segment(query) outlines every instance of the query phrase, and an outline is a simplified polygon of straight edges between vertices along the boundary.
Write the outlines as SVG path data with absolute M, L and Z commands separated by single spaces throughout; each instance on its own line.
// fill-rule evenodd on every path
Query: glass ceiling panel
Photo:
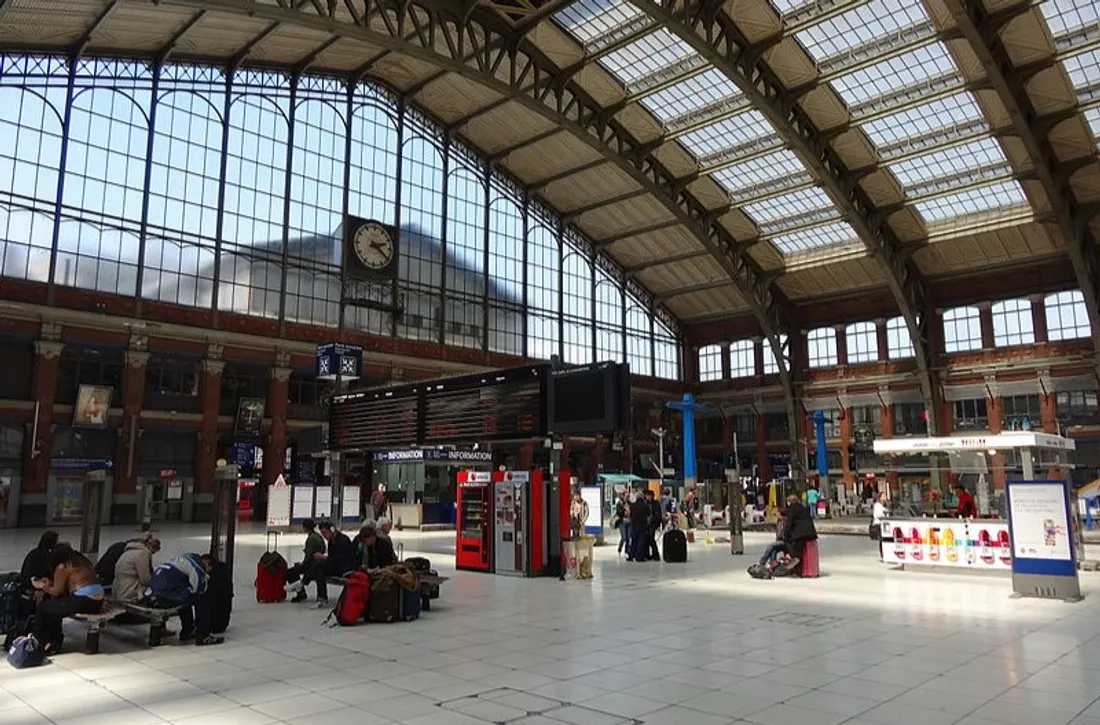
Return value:
M 741 195 L 764 182 L 804 171 L 802 164 L 792 152 L 784 149 L 763 156 L 747 160 L 716 172 L 712 176 L 732 195 Z
M 1100 108 L 1096 108 L 1085 111 L 1085 117 L 1088 122 L 1097 141 L 1097 147 L 1100 148 Z
M 991 138 L 984 138 L 961 146 L 944 149 L 886 166 L 904 187 L 910 187 L 939 178 L 955 175 L 962 172 L 994 164 L 1005 163 L 1006 159 L 998 142 Z
M 862 129 L 877 147 L 884 147 L 918 135 L 923 135 L 958 124 L 984 118 L 972 95 L 964 92 L 880 118 L 861 125 Z
M 772 0 L 772 4 L 779 13 L 786 14 L 794 9 L 799 8 L 808 4 L 807 0 Z
M 834 79 L 830 82 L 847 104 L 851 106 L 929 78 L 958 71 L 942 42 L 936 42 L 855 72 Z
M 809 27 L 795 36 L 815 61 L 819 62 L 828 57 L 837 55 L 849 49 L 893 33 L 898 30 L 926 22 L 928 18 L 921 3 L 913 0 L 870 0 L 852 10 Z
M 802 215 L 811 212 L 832 207 L 832 201 L 823 191 L 816 187 L 810 187 L 762 201 L 749 204 L 742 207 L 742 211 L 747 212 L 757 223 L 773 222 L 783 218 Z
M 771 242 L 784 256 L 802 252 L 806 252 L 836 246 L 858 244 L 858 239 L 855 232 L 847 222 L 841 221 L 807 229 L 798 230 L 788 234 L 781 235 L 771 238 Z
M 663 28 L 643 37 L 618 50 L 611 52 L 598 61 L 603 65 L 625 84 L 630 85 L 642 77 L 675 64 L 682 59 L 695 54 L 692 48 L 671 34 L 668 30 Z
M 775 135 L 775 130 L 760 112 L 752 109 L 685 135 L 678 140 L 698 158 L 728 147 L 742 144 L 762 137 Z
M 1039 6 L 1047 21 L 1054 36 L 1058 36 L 1069 30 L 1096 23 L 1100 18 L 1100 5 L 1094 0 L 1048 0 Z
M 1100 50 L 1092 50 L 1065 58 L 1063 61 L 1071 81 L 1075 88 L 1079 90 L 1088 87 L 1100 84 Z
M 1005 207 L 1025 206 L 1029 204 L 1019 183 L 1015 181 L 1005 181 L 983 187 L 968 189 L 956 194 L 916 202 L 914 206 L 928 224 Z
M 640 9 L 625 0 L 579 0 L 555 15 L 555 20 L 581 42 L 586 44 L 627 22 L 641 13 Z
M 710 69 L 703 73 L 689 78 L 666 89 L 653 94 L 643 99 L 641 103 L 663 123 L 667 123 L 674 118 L 678 117 L 726 97 L 738 94 L 738 90 L 723 73 L 715 69 Z

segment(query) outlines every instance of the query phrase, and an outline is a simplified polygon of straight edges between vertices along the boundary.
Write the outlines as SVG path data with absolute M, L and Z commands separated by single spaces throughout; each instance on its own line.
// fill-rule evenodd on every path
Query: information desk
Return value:
M 883 560 L 890 564 L 946 567 L 992 571 L 1011 571 L 1012 553 L 1008 525 L 1006 520 L 964 520 L 956 518 L 891 518 L 882 522 L 881 531 Z

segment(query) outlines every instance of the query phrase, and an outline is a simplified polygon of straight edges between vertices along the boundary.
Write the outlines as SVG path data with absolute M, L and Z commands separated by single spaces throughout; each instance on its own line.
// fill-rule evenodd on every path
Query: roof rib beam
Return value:
M 942 0 L 985 71 L 989 82 L 1007 111 L 1014 131 L 1030 157 L 1034 174 L 1048 198 L 1054 217 L 1065 236 L 1080 289 L 1084 296 L 1091 327 L 1093 346 L 1097 353 L 1094 362 L 1096 373 L 1100 376 L 1100 251 L 1089 229 L 1087 220 L 1078 217 L 1074 195 L 1069 183 L 1069 176 L 1062 167 L 1046 135 L 1038 128 L 1040 119 L 1002 41 L 981 0 Z M 1019 12 L 1035 12 L 1029 2 L 1013 7 Z M 1057 63 L 1056 57 L 1051 57 L 1050 64 Z
M 732 283 L 726 278 L 721 280 L 713 280 L 686 287 L 674 289 L 656 295 L 657 300 L 666 301 L 673 298 L 730 286 Z
M 935 368 L 931 353 L 931 318 L 924 281 L 915 264 L 903 250 L 892 230 L 882 221 L 875 218 L 874 206 L 798 105 L 798 97 L 782 86 L 763 62 L 742 52 L 750 45 L 724 10 L 725 0 L 628 0 L 652 15 L 726 76 L 769 121 L 783 140 L 806 163 L 852 227 L 882 271 L 909 329 L 917 363 L 920 385 L 930 414 L 929 433 L 936 434 L 941 414 L 942 398 L 933 379 Z M 779 339 L 771 340 L 776 357 L 781 359 Z M 791 429 L 797 431 L 796 413 L 789 412 Z

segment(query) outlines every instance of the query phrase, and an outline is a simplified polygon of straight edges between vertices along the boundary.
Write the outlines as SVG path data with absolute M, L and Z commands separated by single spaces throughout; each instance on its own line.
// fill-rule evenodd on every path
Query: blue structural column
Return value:
M 816 460 L 818 472 L 823 478 L 827 476 L 829 471 L 827 454 L 825 424 L 830 421 L 826 417 L 823 411 L 819 410 L 814 412 L 812 419 L 815 427 L 816 447 Z
M 697 479 L 696 458 L 695 413 L 710 410 L 707 406 L 696 403 L 692 394 L 685 393 L 681 401 L 674 401 L 666 403 L 666 407 L 678 411 L 683 415 L 682 432 L 682 444 L 684 460 L 683 465 L 683 478 L 685 488 L 690 490 L 696 487 Z

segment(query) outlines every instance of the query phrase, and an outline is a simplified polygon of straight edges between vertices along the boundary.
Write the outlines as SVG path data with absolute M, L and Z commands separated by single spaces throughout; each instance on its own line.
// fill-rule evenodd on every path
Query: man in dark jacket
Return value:
M 42 535 L 37 546 L 26 555 L 21 568 L 21 578 L 28 587 L 34 579 L 50 578 L 53 574 L 53 569 L 50 565 L 51 553 L 58 543 L 59 537 L 57 531 L 46 531 Z
M 317 525 L 321 536 L 327 543 L 327 553 L 314 553 L 310 561 L 304 562 L 305 568 L 300 582 L 291 582 L 292 586 L 287 591 L 301 592 L 311 582 L 316 583 L 318 595 L 317 608 L 329 607 L 326 577 L 338 577 L 358 568 L 355 545 L 347 535 L 335 529 L 331 521 L 323 521 Z M 296 601 L 302 601 L 296 597 Z
M 801 562 L 803 558 L 806 542 L 818 539 L 815 526 L 809 510 L 806 506 L 801 503 L 798 496 L 792 494 L 787 497 L 787 528 L 784 537 L 788 550 L 794 558 L 798 560 L 799 571 L 801 571 Z
M 311 519 L 306 519 L 302 524 L 302 530 L 307 536 L 303 550 L 304 556 L 302 561 L 287 569 L 287 591 L 295 594 L 291 601 L 296 603 L 304 601 L 307 597 L 304 584 L 299 585 L 299 581 L 310 567 L 318 556 L 323 557 L 326 551 L 326 541 L 317 530 L 315 522 Z M 321 588 L 322 584 L 318 584 L 318 598 L 321 599 Z
M 376 521 L 367 521 L 361 529 L 356 543 L 358 557 L 362 566 L 368 569 L 374 569 L 388 567 L 397 563 L 397 558 L 392 541 L 386 536 L 379 533 Z
M 646 501 L 650 509 L 650 516 L 648 530 L 647 548 L 648 560 L 660 561 L 660 553 L 656 539 L 657 532 L 662 526 L 664 519 L 664 510 L 660 501 L 657 500 L 655 495 L 652 490 L 646 490 Z
M 648 532 L 650 513 L 650 509 L 640 492 L 635 492 L 632 499 L 628 504 L 631 535 L 631 542 L 629 550 L 628 561 L 645 561 L 648 549 Z
M 144 602 L 150 606 L 162 608 L 178 608 L 181 622 L 180 641 L 195 640 L 196 645 L 216 645 L 224 642 L 224 637 L 212 636 L 212 603 L 209 591 L 211 573 L 215 564 L 214 556 L 207 554 L 184 553 L 163 564 L 155 570 L 145 591 Z

